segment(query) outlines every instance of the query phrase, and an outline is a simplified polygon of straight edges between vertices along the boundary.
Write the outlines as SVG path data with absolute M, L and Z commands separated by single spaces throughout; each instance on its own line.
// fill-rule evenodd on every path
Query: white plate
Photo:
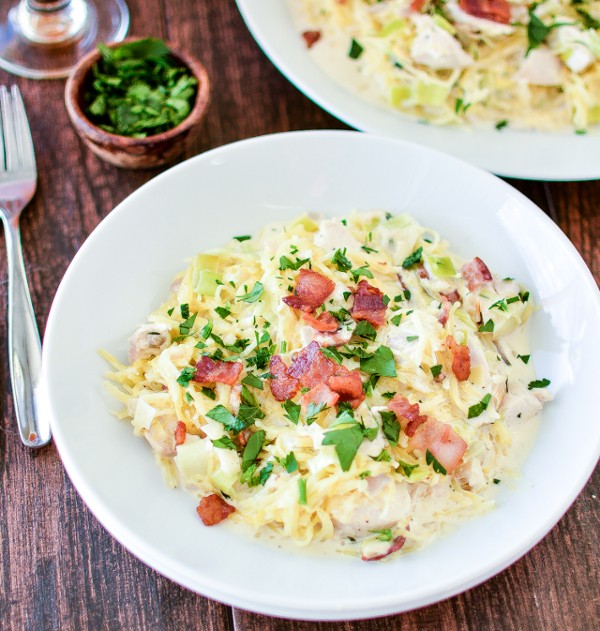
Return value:
M 577 135 L 569 131 L 554 133 L 484 130 L 477 130 L 425 125 L 379 105 L 368 102 L 341 86 L 317 66 L 309 54 L 290 13 L 288 0 L 236 0 L 243 17 L 254 37 L 269 58 L 290 81 L 317 104 L 346 123 L 360 130 L 413 142 L 443 151 L 502 176 L 529 179 L 554 180 L 583 180 L 600 178 L 600 132 L 596 130 L 586 135 Z
M 124 201 L 97 228 L 78 253 L 59 287 L 48 321 L 44 345 L 43 378 L 52 415 L 52 430 L 63 462 L 77 490 L 106 529 L 140 559 L 163 574 L 199 593 L 246 609 L 281 616 L 315 619 L 361 618 L 403 611 L 449 597 L 501 571 L 539 541 L 569 507 L 589 477 L 600 451 L 596 393 L 589 385 L 600 355 L 600 300 L 594 281 L 575 249 L 550 219 L 522 195 L 494 176 L 427 148 L 353 132 L 302 132 L 262 137 L 226 146 L 196 157 L 155 178 Z M 315 209 L 335 216 L 355 208 L 409 211 L 423 223 L 439 229 L 463 257 L 481 255 L 498 274 L 515 276 L 530 287 L 542 310 L 534 316 L 533 352 L 539 376 L 551 378 L 556 400 L 546 407 L 541 433 L 516 490 L 501 489 L 496 511 L 468 523 L 423 551 L 382 563 L 365 563 L 357 559 L 296 554 L 238 537 L 225 525 L 206 529 L 195 514 L 195 500 L 180 490 L 167 490 L 146 442 L 133 436 L 130 424 L 118 421 L 107 412 L 118 407 L 101 388 L 106 366 L 96 353 L 101 347 L 125 359 L 127 337 L 169 293 L 170 279 L 194 253 L 226 242 L 233 235 L 250 233 L 266 222 Z

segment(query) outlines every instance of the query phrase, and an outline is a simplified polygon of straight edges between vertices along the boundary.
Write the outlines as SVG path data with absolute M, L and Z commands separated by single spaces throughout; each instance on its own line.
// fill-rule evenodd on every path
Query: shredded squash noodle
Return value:
M 332 73 L 354 65 L 356 81 L 364 94 L 421 120 L 440 125 L 466 124 L 552 131 L 572 128 L 580 134 L 600 122 L 600 0 L 543 0 L 536 2 L 521 0 L 289 0 L 297 15 L 306 43 Z
M 199 498 L 198 514 L 207 526 L 227 518 L 304 546 L 314 541 L 331 541 L 337 550 L 374 561 L 397 551 L 416 549 L 458 522 L 493 508 L 496 485 L 516 475 L 508 458 L 519 429 L 534 423 L 547 395 L 548 379 L 535 380 L 523 328 L 534 308 L 529 293 L 513 280 L 495 278 L 480 258 L 465 262 L 451 252 L 440 235 L 409 217 L 377 211 L 330 219 L 303 215 L 289 222 L 266 225 L 258 234 L 235 237 L 227 246 L 197 255 L 172 284 L 170 296 L 131 337 L 126 365 L 103 351 L 111 366 L 107 388 L 124 405 L 118 416 L 132 423 L 134 434 L 148 440 L 169 484 L 185 489 Z

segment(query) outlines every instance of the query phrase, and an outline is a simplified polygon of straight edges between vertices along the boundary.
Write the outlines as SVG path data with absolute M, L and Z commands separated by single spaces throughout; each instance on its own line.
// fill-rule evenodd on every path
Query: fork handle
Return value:
M 18 217 L 9 218 L 3 215 L 8 261 L 8 348 L 14 406 L 21 440 L 28 447 L 40 447 L 49 442 L 51 437 L 49 421 L 48 417 L 40 414 L 35 398 L 38 387 L 41 368 L 41 344 L 28 286 L 22 254 Z

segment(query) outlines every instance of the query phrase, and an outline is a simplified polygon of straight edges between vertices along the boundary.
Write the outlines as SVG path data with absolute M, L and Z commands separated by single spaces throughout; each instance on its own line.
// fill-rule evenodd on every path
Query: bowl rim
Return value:
M 185 119 L 175 127 L 163 132 L 141 138 L 134 138 L 105 131 L 91 121 L 81 108 L 79 101 L 80 92 L 85 80 L 92 68 L 101 58 L 101 52 L 96 48 L 83 57 L 68 76 L 65 87 L 65 103 L 68 115 L 72 123 L 78 132 L 94 142 L 103 145 L 118 144 L 130 147 L 142 147 L 164 142 L 175 138 L 200 122 L 207 110 L 210 102 L 211 89 L 209 76 L 205 67 L 196 57 L 178 47 L 168 40 L 164 40 L 171 54 L 188 68 L 198 81 L 196 99 L 193 108 Z M 116 48 L 124 44 L 140 41 L 147 37 L 128 37 L 121 41 L 104 44 L 110 48 Z

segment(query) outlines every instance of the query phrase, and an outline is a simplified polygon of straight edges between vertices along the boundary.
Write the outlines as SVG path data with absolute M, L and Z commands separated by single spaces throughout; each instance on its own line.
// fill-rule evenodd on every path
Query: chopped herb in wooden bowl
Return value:
M 162 133 L 177 126 L 190 114 L 195 102 L 198 82 L 188 68 L 172 56 L 165 42 L 158 39 L 148 38 L 113 47 L 100 45 L 101 59 L 93 66 L 91 80 L 84 95 L 84 110 L 90 121 L 109 133 L 136 138 L 142 138 Z

